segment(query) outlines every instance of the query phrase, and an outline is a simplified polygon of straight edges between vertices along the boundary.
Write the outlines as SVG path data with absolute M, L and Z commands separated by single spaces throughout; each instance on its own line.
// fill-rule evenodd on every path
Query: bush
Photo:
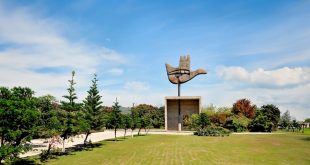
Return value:
M 229 117 L 226 121 L 224 125 L 224 128 L 226 128 L 232 131 L 236 132 L 240 132 L 247 131 L 247 128 L 249 124 L 251 121 L 251 120 L 244 116 L 232 115 L 234 116 Z
M 194 129 L 195 130 L 202 129 L 210 125 L 211 123 L 211 122 L 207 114 L 205 113 L 201 113 L 199 114 L 194 114 L 191 116 L 190 123 L 190 128 Z
M 230 132 L 229 130 L 222 127 L 214 126 L 209 126 L 202 129 L 198 129 L 195 133 L 194 131 L 194 135 L 203 136 L 229 136 Z

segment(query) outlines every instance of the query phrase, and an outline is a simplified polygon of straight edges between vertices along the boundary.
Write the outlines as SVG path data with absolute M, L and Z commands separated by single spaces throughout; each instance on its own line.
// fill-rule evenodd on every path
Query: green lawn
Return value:
M 83 164 L 87 165 L 92 164 L 109 164 L 113 165 L 118 164 L 170 164 L 256 164 L 310 164 L 310 136 L 306 135 L 279 134 L 275 135 L 232 135 L 228 137 L 209 137 L 187 136 L 161 135 L 151 135 L 132 138 L 117 142 L 109 141 L 102 142 L 102 146 L 91 151 L 86 151 L 76 152 L 71 155 L 59 157 L 59 159 L 50 160 L 47 164 L 68 165 Z
M 310 128 L 305 128 L 304 130 L 304 134 L 310 135 Z

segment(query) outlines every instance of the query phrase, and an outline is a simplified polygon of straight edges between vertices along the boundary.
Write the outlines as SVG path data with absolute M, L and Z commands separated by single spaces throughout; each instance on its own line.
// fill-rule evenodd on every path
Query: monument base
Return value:
M 181 97 L 175 96 L 168 96 L 166 97 L 165 98 L 165 129 L 166 131 L 171 130 L 176 131 L 180 131 L 184 130 L 184 124 L 187 124 L 182 121 L 189 119 L 191 115 L 195 113 L 198 114 L 201 112 L 201 97 L 199 96 L 179 96 Z

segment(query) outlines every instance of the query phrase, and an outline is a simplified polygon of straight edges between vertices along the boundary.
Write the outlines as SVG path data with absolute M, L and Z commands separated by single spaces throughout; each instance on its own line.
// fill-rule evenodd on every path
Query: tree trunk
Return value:
M 132 139 L 134 137 L 133 134 L 133 129 L 131 129 L 131 133 Z
M 50 155 L 50 152 L 52 144 L 49 144 L 48 147 L 47 153 L 46 154 L 47 156 Z
M 63 138 L 63 147 L 62 151 L 65 152 L 65 138 Z
M 84 146 L 86 146 L 88 136 L 90 135 L 90 131 L 87 131 L 86 134 L 86 136 L 84 140 Z
M 139 137 L 141 129 L 141 128 L 139 128 L 138 135 Z
M 124 140 L 126 135 L 126 130 L 128 129 L 124 129 L 125 133 L 124 131 Z
M 147 135 L 150 130 L 150 128 L 148 128 L 146 134 Z
M 116 138 L 116 133 L 117 129 L 115 127 L 114 132 L 115 136 L 115 140 L 114 141 L 118 140 Z

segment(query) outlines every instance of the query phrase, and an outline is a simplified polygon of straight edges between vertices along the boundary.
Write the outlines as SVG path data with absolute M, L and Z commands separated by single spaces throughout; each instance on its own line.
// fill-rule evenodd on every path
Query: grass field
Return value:
M 305 128 L 304 130 L 304 134 L 309 135 L 310 135 L 310 128 Z
M 99 148 L 95 148 L 91 151 L 84 151 L 72 153 L 72 155 L 63 156 L 50 161 L 46 164 L 64 165 L 87 164 L 109 164 L 113 165 L 118 164 L 189 164 L 296 164 L 300 165 L 305 164 L 310 164 L 310 136 L 306 135 L 278 134 L 273 135 L 232 135 L 228 137 L 209 137 L 187 136 L 163 135 L 152 135 L 129 138 L 125 140 L 116 142 L 110 141 L 104 141 Z

